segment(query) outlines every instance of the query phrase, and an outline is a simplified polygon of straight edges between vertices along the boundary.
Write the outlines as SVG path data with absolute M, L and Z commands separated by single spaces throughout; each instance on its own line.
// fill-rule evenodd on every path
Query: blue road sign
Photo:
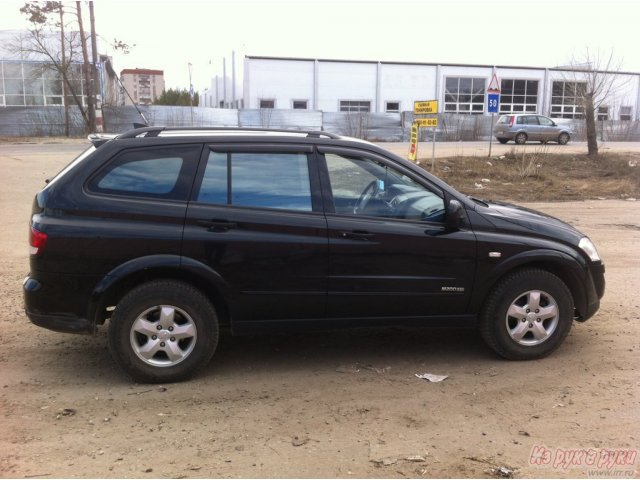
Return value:
M 494 93 L 490 93 L 492 94 L 488 94 L 488 112 L 491 113 L 498 113 L 499 104 L 499 100 L 500 94 Z

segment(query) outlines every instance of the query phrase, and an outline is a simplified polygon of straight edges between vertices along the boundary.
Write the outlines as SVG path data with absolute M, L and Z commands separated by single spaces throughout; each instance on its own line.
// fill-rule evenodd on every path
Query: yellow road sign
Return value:
M 414 102 L 414 114 L 433 114 L 438 113 L 438 100 L 431 100 L 429 101 L 418 101 Z
M 418 127 L 416 123 L 414 122 L 411 127 L 410 142 L 410 149 L 408 155 L 408 160 L 415 161 L 417 157 Z
M 419 127 L 437 127 L 438 125 L 438 121 L 437 117 L 432 117 L 434 118 L 418 118 L 414 119 L 414 121 L 417 125 Z

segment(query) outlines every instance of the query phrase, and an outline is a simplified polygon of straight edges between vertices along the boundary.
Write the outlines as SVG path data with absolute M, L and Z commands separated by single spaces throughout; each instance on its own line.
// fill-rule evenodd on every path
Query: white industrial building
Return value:
M 578 69 L 477 65 L 416 63 L 246 56 L 244 62 L 243 106 L 247 109 L 293 109 L 338 112 L 396 113 L 413 110 L 414 101 L 439 100 L 439 113 L 487 114 L 486 93 L 495 71 L 501 88 L 500 113 L 532 112 L 558 118 L 581 118 L 583 111 L 579 98 L 580 84 L 584 82 L 585 72 Z M 598 120 L 640 120 L 640 73 L 624 72 L 616 74 L 614 87 L 598 111 Z

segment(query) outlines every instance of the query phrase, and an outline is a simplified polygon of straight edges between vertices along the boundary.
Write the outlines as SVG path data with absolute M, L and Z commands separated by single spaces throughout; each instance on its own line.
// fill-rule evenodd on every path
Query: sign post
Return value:
M 408 158 L 411 160 L 416 161 L 417 157 L 418 137 L 418 128 L 421 127 L 433 128 L 432 164 L 432 171 L 434 167 L 435 157 L 435 144 L 436 128 L 438 124 L 438 117 L 415 117 L 413 124 L 412 122 L 410 151 Z M 428 101 L 418 101 L 414 102 L 414 115 L 421 115 L 438 114 L 438 100 L 430 100 Z
M 494 117 L 496 112 L 497 114 L 499 110 L 500 96 L 500 85 L 494 68 L 492 79 L 487 90 L 487 110 L 491 115 L 491 125 L 489 135 L 490 139 L 488 156 L 491 157 L 492 145 L 494 122 Z

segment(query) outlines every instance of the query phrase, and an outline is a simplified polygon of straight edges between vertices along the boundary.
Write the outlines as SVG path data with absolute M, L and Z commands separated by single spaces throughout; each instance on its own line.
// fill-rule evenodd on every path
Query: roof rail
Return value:
M 342 138 L 335 134 L 324 131 L 283 129 L 260 128 L 244 127 L 170 127 L 156 126 L 154 127 L 146 127 L 130 130 L 118 136 L 119 139 L 135 138 L 144 134 L 145 137 L 157 137 L 163 132 L 178 132 L 182 131 L 187 132 L 191 131 L 194 132 L 223 132 L 227 131 L 232 132 L 253 132 L 305 134 L 309 138 L 316 138 L 325 137 L 335 139 Z
M 87 137 L 91 142 L 94 145 L 95 149 L 118 136 L 115 134 L 96 133 L 92 133 Z

